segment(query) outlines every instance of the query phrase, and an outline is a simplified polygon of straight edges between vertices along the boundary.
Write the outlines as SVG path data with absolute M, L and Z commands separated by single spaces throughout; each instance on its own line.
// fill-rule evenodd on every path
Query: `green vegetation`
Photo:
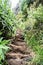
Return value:
M 2 36 L 7 37 L 9 36 L 7 35 L 11 36 L 13 31 L 13 27 L 15 23 L 14 24 L 15 19 L 14 21 L 15 17 L 12 11 L 11 10 L 8 0 L 0 0 L 0 31 L 2 32 Z M 9 33 L 10 33 L 10 34 L 9 35 Z
M 15 35 L 16 28 L 17 30 L 18 28 L 22 30 L 25 38 L 26 43 L 27 41 L 28 46 L 30 46 L 36 54 L 34 58 L 32 59 L 31 63 L 33 63 L 35 65 L 43 65 L 43 2 L 42 4 L 43 1 L 41 0 L 41 3 L 40 0 L 36 1 L 37 0 L 22 0 L 20 8 L 20 10 L 17 15 L 14 16 L 13 12 L 11 11 L 10 6 L 8 0 L 0 0 L 0 65 L 3 65 L 2 60 L 5 60 L 5 54 L 8 50 L 10 48 L 6 45 L 10 42 L 9 41 L 8 39 L 13 36 L 12 35 L 12 34 Z
M 9 50 L 7 49 L 11 49 L 5 45 L 9 43 L 9 40 L 1 40 L 4 38 L 0 38 L 0 65 L 4 64 L 3 63 L 2 61 L 4 61 L 5 57 L 5 53 Z
M 3 65 L 3 61 L 5 60 L 5 54 L 8 50 L 10 48 L 6 45 L 11 41 L 9 40 L 7 39 L 10 38 L 14 32 L 16 30 L 13 30 L 14 22 L 15 17 L 12 11 L 11 10 L 10 5 L 8 1 L 9 0 L 0 0 L 0 65 Z M 9 35 L 9 33 L 10 33 L 10 34 Z M 4 63 L 4 65 L 5 65 L 5 64 Z
M 18 23 L 22 25 L 19 28 L 21 28 L 23 31 L 25 36 L 25 40 L 27 42 L 28 46 L 31 46 L 32 49 L 33 49 L 33 51 L 36 53 L 36 56 L 33 58 L 32 63 L 33 63 L 33 65 L 43 65 L 43 5 L 39 4 L 39 6 L 36 7 L 36 2 L 35 2 L 28 7 L 27 7 L 27 4 L 24 3 L 25 6 L 23 6 L 23 8 L 24 10 L 20 11 L 20 13 L 18 13 L 18 17 L 20 17 L 17 19 L 19 21 L 20 20 L 21 23 Z M 23 26 L 24 28 L 22 28 Z M 26 8 L 24 9 L 24 8 Z M 22 11 L 24 11 L 22 12 Z M 23 13 L 24 12 L 24 14 Z M 27 1 L 27 0 L 26 0 Z M 25 10 L 26 9 L 26 10 Z M 26 12 L 25 11 L 26 11 Z M 20 16 L 21 15 L 21 16 Z M 26 15 L 27 15 L 27 16 Z M 25 16 L 26 16 L 26 17 Z M 22 24 L 21 23 L 22 23 Z

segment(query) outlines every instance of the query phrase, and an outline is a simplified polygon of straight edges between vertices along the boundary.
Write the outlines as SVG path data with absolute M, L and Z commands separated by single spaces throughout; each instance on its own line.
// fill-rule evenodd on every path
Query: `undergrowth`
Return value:
M 5 55 L 6 53 L 10 48 L 7 46 L 10 42 L 9 38 L 13 36 L 12 35 L 15 31 L 15 27 L 13 27 L 15 23 L 14 20 L 15 22 L 15 17 L 12 11 L 11 10 L 10 4 L 9 0 L 0 0 L 0 65 L 6 65 L 5 58 L 6 58 Z
M 27 6 L 25 2 L 25 6 L 22 6 L 25 7 L 24 9 L 24 11 L 23 10 L 19 12 L 18 15 L 16 16 L 17 17 L 17 21 L 20 22 L 18 26 L 20 29 L 23 30 L 24 36 L 25 36 L 25 40 L 27 42 L 28 46 L 31 46 L 32 49 L 32 48 L 36 55 L 31 62 L 34 65 L 43 65 L 43 6 L 40 3 L 38 7 L 37 8 L 34 1 L 34 4 L 31 4 L 31 6 L 30 7 L 26 7 Z M 27 13 L 23 14 L 24 11 L 26 11 Z M 25 18 L 25 15 L 28 14 L 27 17 Z M 25 10 L 25 9 L 27 9 Z M 23 23 L 21 24 L 21 23 Z M 23 12 L 22 12 L 23 11 Z M 20 15 L 21 15 L 21 16 Z M 19 26 L 20 25 L 20 26 Z

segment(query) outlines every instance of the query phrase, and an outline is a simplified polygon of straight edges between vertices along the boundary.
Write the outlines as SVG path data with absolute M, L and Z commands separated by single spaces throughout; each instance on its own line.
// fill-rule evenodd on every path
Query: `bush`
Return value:
M 16 19 L 19 21 L 20 23 L 19 23 L 18 27 L 21 28 L 21 30 L 23 30 L 25 36 L 25 40 L 27 42 L 28 46 L 31 46 L 32 49 L 33 49 L 33 51 L 36 53 L 36 55 L 35 58 L 33 58 L 32 63 L 35 63 L 35 65 L 43 65 L 43 6 L 42 5 L 40 5 L 37 8 L 34 6 L 34 4 L 32 5 L 29 8 L 26 7 L 26 10 L 23 11 L 24 13 L 26 13 L 24 14 L 22 13 L 22 11 L 21 11 L 21 14 L 18 14 L 18 16 L 19 18 Z M 25 19 L 25 17 L 24 18 L 25 14 L 27 14 L 28 13 L 27 17 L 26 17 L 26 20 L 24 20 Z M 24 11 L 27 11 L 27 13 L 24 12 Z M 23 9 L 25 8 L 25 5 Z M 28 5 L 25 4 L 26 6 Z M 22 26 L 21 23 L 22 23 Z M 19 26 L 20 25 L 20 27 Z M 21 14 L 22 14 L 22 15 Z M 20 16 L 20 17 L 19 17 Z M 23 28 L 22 28 L 23 27 Z
M 10 1 L 8 0 L 0 0 L 0 31 L 2 32 L 2 36 L 6 37 L 11 36 L 13 31 L 13 27 L 15 23 L 14 22 L 15 18 L 14 14 L 11 10 L 10 6 L 8 2 Z M 9 35 L 9 33 L 10 33 L 10 34 Z
M 6 53 L 10 48 L 7 46 L 5 45 L 9 43 L 9 40 L 3 40 L 3 38 L 0 38 L 0 65 L 2 65 L 5 59 L 5 55 Z
M 5 55 L 6 53 L 9 49 L 10 48 L 6 45 L 11 41 L 7 40 L 5 40 L 12 36 L 12 33 L 16 30 L 13 30 L 13 27 L 15 23 L 15 20 L 14 22 L 15 18 L 14 13 L 12 12 L 8 1 L 10 0 L 0 0 L 0 65 L 7 65 L 3 63 L 6 61 L 5 60 Z
M 43 6 L 40 5 L 38 8 L 34 8 L 35 9 L 31 8 L 32 10 L 29 11 L 29 13 L 30 15 L 29 15 L 29 19 L 31 19 L 32 18 L 32 22 L 31 22 L 31 20 L 30 20 L 30 25 L 32 25 L 30 26 L 30 30 L 27 29 L 25 30 L 25 39 L 26 39 L 28 45 L 30 45 L 33 50 L 34 51 L 36 52 L 36 56 L 34 60 L 34 61 L 37 65 L 43 65 L 43 51 L 42 50 L 43 50 L 43 48 L 41 46 L 43 46 Z M 30 18 L 30 17 L 32 17 Z M 36 20 L 34 21 L 34 20 Z M 32 23 L 33 22 L 33 24 Z M 32 26 L 32 28 L 31 27 Z M 28 25 L 29 26 L 29 25 Z M 29 27 L 28 28 L 29 28 Z

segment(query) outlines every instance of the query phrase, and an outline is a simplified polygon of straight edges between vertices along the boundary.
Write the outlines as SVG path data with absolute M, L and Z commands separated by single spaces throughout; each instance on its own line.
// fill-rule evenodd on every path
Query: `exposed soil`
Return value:
M 17 34 L 15 37 L 15 39 L 13 39 L 12 43 L 8 45 L 11 49 L 6 55 L 6 60 L 7 58 L 8 65 L 27 65 L 27 63 L 31 61 L 34 55 L 34 54 L 30 48 L 28 48 L 26 42 L 24 40 L 22 35 L 21 34 Z

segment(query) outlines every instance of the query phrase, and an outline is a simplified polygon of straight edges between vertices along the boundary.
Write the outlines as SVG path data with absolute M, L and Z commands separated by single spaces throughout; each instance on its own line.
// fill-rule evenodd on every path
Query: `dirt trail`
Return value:
M 10 44 L 9 45 L 10 49 L 11 47 L 10 53 L 9 51 L 6 55 L 6 57 L 8 64 L 9 65 L 25 65 L 29 62 L 30 62 L 32 58 L 31 49 L 28 49 L 26 43 L 23 39 L 23 36 L 20 34 L 18 34 L 14 37 L 16 38 L 12 40 L 14 41 Z

